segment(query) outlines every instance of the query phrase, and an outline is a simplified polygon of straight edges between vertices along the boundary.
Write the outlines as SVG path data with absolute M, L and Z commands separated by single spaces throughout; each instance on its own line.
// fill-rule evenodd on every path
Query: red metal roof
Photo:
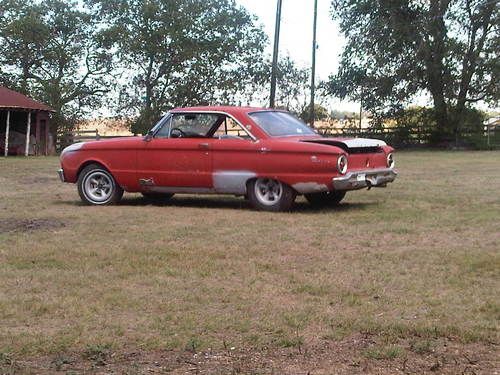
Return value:
M 32 99 L 22 94 L 9 89 L 5 87 L 0 86 L 0 109 L 27 110 L 37 110 L 42 111 L 55 112 L 52 108 L 42 103 Z

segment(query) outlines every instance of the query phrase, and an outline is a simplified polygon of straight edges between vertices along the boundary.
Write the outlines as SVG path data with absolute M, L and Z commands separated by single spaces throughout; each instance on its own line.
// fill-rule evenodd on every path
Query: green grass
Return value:
M 364 351 L 366 358 L 378 360 L 389 359 L 393 359 L 401 357 L 405 355 L 404 349 L 398 346 L 391 345 L 387 346 L 370 348 Z
M 431 351 L 430 339 L 447 337 L 458 342 L 498 342 L 500 270 L 500 152 L 404 152 L 397 155 L 398 180 L 386 189 L 352 192 L 338 209 L 314 210 L 300 197 L 293 213 L 264 213 L 251 210 L 240 198 L 217 196 L 177 196 L 166 205 L 147 205 L 138 194 L 126 194 L 120 206 L 90 207 L 81 205 L 74 185 L 60 183 L 56 176 L 57 158 L 0 158 L 0 359 L 77 350 L 103 362 L 109 351 L 129 348 L 195 350 L 225 348 L 296 347 L 341 339 L 360 332 L 376 336 L 386 344 L 365 351 L 366 358 L 394 358 L 406 355 L 397 342 L 412 338 L 415 352 Z

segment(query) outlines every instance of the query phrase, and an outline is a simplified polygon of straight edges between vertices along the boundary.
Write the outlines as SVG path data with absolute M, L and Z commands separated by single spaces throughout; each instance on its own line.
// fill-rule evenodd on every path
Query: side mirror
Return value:
M 152 140 L 153 138 L 153 132 L 151 129 L 144 138 L 144 141 L 148 142 Z

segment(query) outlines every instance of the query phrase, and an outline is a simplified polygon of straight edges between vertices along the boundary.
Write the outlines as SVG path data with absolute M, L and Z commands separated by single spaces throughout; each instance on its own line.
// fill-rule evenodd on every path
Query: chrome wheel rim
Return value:
M 99 203 L 103 203 L 110 199 L 112 195 L 114 187 L 114 183 L 110 175 L 103 171 L 97 170 L 99 171 L 93 171 L 87 175 L 84 181 L 84 191 L 89 200 Z
M 271 206 L 279 202 L 283 193 L 283 187 L 280 181 L 266 178 L 258 178 L 255 183 L 255 194 L 259 202 L 265 205 Z

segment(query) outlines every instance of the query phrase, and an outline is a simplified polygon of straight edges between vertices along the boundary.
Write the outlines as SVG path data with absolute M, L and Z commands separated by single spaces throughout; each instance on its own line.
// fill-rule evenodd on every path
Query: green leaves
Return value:
M 19 0 L 1 0 L 0 5 L 0 60 L 3 72 L 0 76 L 1 82 L 37 98 L 45 102 L 58 112 L 51 123 L 54 131 L 58 131 L 64 128 L 71 128 L 74 119 L 98 105 L 101 97 L 112 87 L 110 83 L 112 64 L 112 58 L 109 52 L 101 45 L 95 19 L 90 13 L 84 10 L 74 1 L 52 0 L 30 3 Z
M 120 61 L 119 67 L 129 77 L 121 86 L 120 109 L 130 116 L 139 115 L 133 126 L 135 132 L 146 132 L 162 112 L 177 106 L 209 104 L 232 104 L 239 93 L 240 101 L 247 87 L 252 87 L 254 67 L 262 63 L 263 48 L 267 40 L 262 30 L 254 24 L 254 18 L 231 0 L 151 0 L 147 1 L 131 0 L 104 1 L 94 0 L 89 2 L 102 20 L 106 45 L 115 47 Z
M 448 116 L 449 109 L 455 106 L 458 113 L 462 113 L 468 105 L 480 100 L 495 104 L 499 98 L 498 76 L 500 69 L 498 62 L 499 30 L 495 27 L 499 21 L 499 9 L 492 1 L 484 0 L 439 0 L 428 2 L 412 0 L 332 0 L 332 16 L 340 22 L 341 30 L 347 40 L 339 71 L 335 76 L 330 77 L 329 92 L 340 97 L 362 100 L 365 108 L 379 112 L 403 106 L 421 95 L 430 95 L 434 102 L 438 128 L 449 127 L 459 129 L 460 116 Z

